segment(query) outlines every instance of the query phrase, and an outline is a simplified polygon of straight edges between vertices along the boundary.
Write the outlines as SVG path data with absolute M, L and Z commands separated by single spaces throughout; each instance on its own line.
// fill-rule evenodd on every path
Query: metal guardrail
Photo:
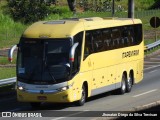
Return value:
M 151 50 L 155 48 L 156 47 L 160 46 L 160 40 L 159 40 L 155 42 L 147 45 L 144 47 L 144 51 L 146 52 Z M 0 81 L 0 86 L 10 84 L 14 84 L 16 81 L 16 77 L 12 77 L 14 78 L 9 78 L 1 80 Z
M 159 46 L 160 46 L 160 40 L 156 41 L 156 42 L 146 45 L 144 49 L 145 51 L 146 52 L 151 50 Z
M 16 81 L 16 77 L 12 77 L 14 78 L 9 78 L 0 80 L 0 86 L 5 85 L 14 84 Z

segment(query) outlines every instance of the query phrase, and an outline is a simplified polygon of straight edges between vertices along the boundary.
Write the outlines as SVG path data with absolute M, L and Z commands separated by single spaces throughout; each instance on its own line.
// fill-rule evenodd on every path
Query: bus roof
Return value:
M 90 18 L 76 18 L 60 20 L 50 21 L 43 21 L 37 22 L 33 24 L 29 27 L 27 28 L 23 34 L 23 37 L 30 38 L 66 38 L 71 37 L 80 32 L 86 30 L 92 30 L 97 29 L 114 27 L 119 26 L 137 24 L 141 24 L 141 20 L 137 19 L 125 18 L 104 18 L 96 17 L 92 17 Z

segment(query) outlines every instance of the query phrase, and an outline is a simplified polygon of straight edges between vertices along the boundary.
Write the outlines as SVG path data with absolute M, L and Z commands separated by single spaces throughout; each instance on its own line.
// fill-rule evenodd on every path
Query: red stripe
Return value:
M 70 61 L 74 61 L 74 58 L 70 58 Z
M 12 58 L 8 58 L 8 59 L 11 63 L 12 59 Z

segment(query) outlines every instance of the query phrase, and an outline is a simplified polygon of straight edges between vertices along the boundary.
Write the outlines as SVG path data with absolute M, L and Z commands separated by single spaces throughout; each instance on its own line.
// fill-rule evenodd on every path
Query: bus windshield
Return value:
M 54 39 L 44 40 L 40 39 L 36 40 L 37 39 L 32 39 L 22 38 L 20 43 L 19 46 L 18 54 L 17 67 L 17 76 L 19 79 L 21 81 L 29 83 L 42 84 L 54 83 L 58 83 L 66 81 L 68 79 L 69 75 L 70 66 L 69 61 L 69 54 L 71 46 L 71 42 L 70 39 Z

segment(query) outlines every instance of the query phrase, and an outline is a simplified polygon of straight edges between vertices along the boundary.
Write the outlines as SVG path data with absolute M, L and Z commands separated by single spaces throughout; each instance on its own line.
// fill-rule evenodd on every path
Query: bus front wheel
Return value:
M 76 102 L 77 105 L 79 106 L 83 106 L 86 100 L 86 88 L 84 84 L 82 87 L 81 99 Z

